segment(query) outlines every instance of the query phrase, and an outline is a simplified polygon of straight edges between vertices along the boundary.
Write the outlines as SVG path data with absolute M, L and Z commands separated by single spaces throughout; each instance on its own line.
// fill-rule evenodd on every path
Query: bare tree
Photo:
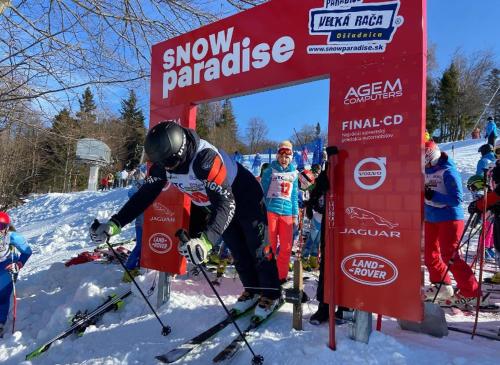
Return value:
M 451 137 L 455 140 L 458 139 L 463 139 L 473 126 L 476 119 L 480 116 L 489 97 L 487 90 L 484 86 L 486 80 L 489 74 L 495 65 L 493 52 L 488 51 L 478 52 L 467 57 L 461 51 L 457 51 L 453 59 L 459 75 L 459 96 L 458 105 L 459 109 L 456 116 L 454 132 Z
M 298 147 L 309 143 L 313 141 L 316 137 L 316 125 L 314 124 L 306 124 L 298 131 L 294 131 L 294 133 L 290 138 L 294 146 L 294 148 L 298 148 Z
M 259 152 L 262 147 L 262 144 L 266 139 L 268 132 L 268 128 L 264 121 L 260 118 L 251 118 L 246 129 L 246 139 L 248 146 L 250 150 L 250 154 L 254 154 L 257 152 Z
M 257 0 L 233 0 L 229 1 L 203 0 L 180 1 L 176 0 L 31 0 L 2 3 L 5 7 L 0 16 L 0 82 L 3 86 L 0 92 L 0 104 L 16 100 L 42 98 L 46 101 L 54 102 L 62 97 L 70 98 L 69 94 L 89 85 L 122 85 L 130 89 L 149 81 L 150 71 L 150 51 L 153 44 L 171 38 L 239 11 L 264 2 Z

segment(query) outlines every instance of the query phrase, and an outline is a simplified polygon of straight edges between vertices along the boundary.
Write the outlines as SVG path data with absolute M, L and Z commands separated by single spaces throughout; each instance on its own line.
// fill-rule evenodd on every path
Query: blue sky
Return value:
M 491 49 L 496 55 L 496 59 L 500 64 L 500 0 L 482 0 L 478 1 L 462 0 L 428 0 L 428 41 L 436 45 L 437 58 L 439 71 L 443 70 L 448 66 L 455 51 L 460 47 L 468 56 L 479 51 Z M 267 123 L 269 130 L 269 139 L 278 141 L 293 136 L 293 127 L 298 130 L 305 124 L 315 124 L 319 122 L 323 130 L 327 129 L 328 97 L 328 79 L 312 83 L 241 97 L 233 100 L 233 105 L 239 126 L 240 133 L 244 133 L 248 121 L 254 117 L 259 117 Z

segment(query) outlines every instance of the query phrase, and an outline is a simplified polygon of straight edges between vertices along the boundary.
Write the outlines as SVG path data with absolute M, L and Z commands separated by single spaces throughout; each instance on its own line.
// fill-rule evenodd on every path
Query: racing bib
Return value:
M 277 198 L 284 199 L 290 201 L 293 186 L 293 182 L 296 176 L 296 173 L 284 172 L 278 172 L 273 170 L 271 176 L 271 180 L 269 188 L 267 194 L 267 198 Z

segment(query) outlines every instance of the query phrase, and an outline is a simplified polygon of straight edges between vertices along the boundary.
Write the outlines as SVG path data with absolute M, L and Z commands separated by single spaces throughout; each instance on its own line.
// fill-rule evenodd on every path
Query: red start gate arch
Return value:
M 173 119 L 188 127 L 195 128 L 196 105 L 200 103 L 320 79 L 330 78 L 328 144 L 337 146 L 340 152 L 331 171 L 332 188 L 327 199 L 327 224 L 326 285 L 327 297 L 342 305 L 419 322 L 424 314 L 420 296 L 420 254 L 423 204 L 422 200 L 423 174 L 421 153 L 425 121 L 426 29 L 425 0 L 273 0 L 264 4 L 154 46 L 152 52 L 151 108 L 151 127 L 164 119 Z M 186 264 L 176 251 L 175 230 L 186 225 L 189 212 L 189 199 L 167 185 L 162 194 L 146 212 L 141 262 L 143 266 L 171 273 L 184 273 Z

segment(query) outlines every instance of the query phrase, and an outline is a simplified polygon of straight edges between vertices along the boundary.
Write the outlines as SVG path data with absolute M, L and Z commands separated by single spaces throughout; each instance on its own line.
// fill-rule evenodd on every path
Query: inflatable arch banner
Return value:
M 420 296 L 423 193 L 422 144 L 425 125 L 426 28 L 424 0 L 272 0 L 267 3 L 152 46 L 151 127 L 165 119 L 172 119 L 187 127 L 195 128 L 196 104 L 322 79 L 330 79 L 328 144 L 337 146 L 340 154 L 330 158 L 331 188 L 327 198 L 326 271 L 325 295 L 328 302 L 403 319 L 420 321 L 424 315 Z M 176 274 L 185 272 L 187 266 L 176 250 L 178 240 L 173 236 L 178 227 L 187 227 L 191 197 L 184 196 L 168 184 L 159 198 L 146 212 L 141 261 L 142 266 Z

